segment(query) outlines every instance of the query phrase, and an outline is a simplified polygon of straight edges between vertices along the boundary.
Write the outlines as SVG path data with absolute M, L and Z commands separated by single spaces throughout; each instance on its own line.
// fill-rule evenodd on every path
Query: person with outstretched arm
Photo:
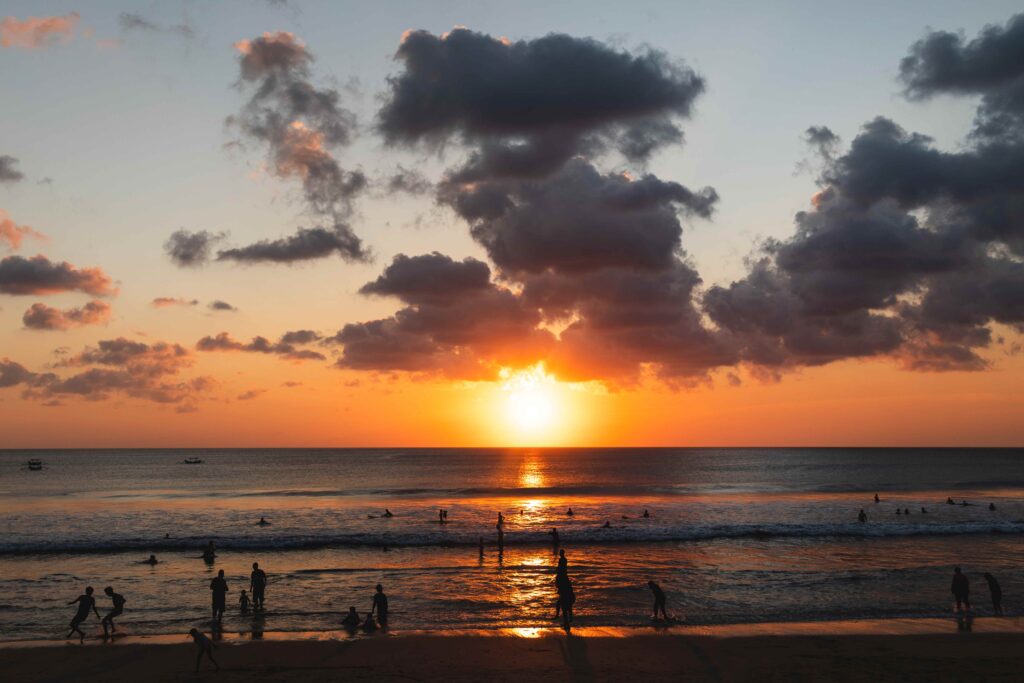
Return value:
M 97 619 L 101 619 L 97 609 L 95 600 L 93 597 L 94 590 L 90 585 L 82 595 L 66 604 L 70 605 L 78 603 L 78 610 L 76 614 L 70 622 L 70 631 L 67 637 L 70 639 L 73 633 L 77 632 L 80 637 L 80 641 L 84 641 L 85 634 L 79 627 L 82 622 L 87 618 L 90 610 L 95 614 Z
M 376 611 L 378 620 L 382 628 L 386 628 L 388 619 L 388 600 L 381 584 L 376 584 L 376 592 L 373 597 L 370 618 Z
M 104 635 L 108 636 L 108 625 L 111 632 L 117 630 L 113 620 L 116 617 L 120 616 L 123 612 L 123 608 L 126 601 L 122 595 L 113 591 L 112 587 L 109 586 L 104 589 L 104 593 L 111 598 L 113 605 L 113 609 L 102 619 L 102 623 L 104 631 Z
M 216 646 L 210 638 L 193 627 L 188 634 L 193 638 L 197 648 L 197 652 L 195 673 L 198 673 L 201 661 L 204 654 L 206 655 L 217 671 L 219 671 L 219 665 L 213 657 L 212 651 Z

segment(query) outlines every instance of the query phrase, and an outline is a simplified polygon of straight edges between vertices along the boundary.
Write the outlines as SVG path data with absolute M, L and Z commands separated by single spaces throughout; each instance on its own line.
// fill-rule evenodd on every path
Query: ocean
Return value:
M 335 630 L 349 605 L 368 612 L 375 584 L 382 583 L 391 603 L 390 628 L 397 630 L 529 628 L 553 625 L 555 554 L 549 531 L 557 528 L 577 593 L 577 626 L 638 626 L 649 624 L 652 599 L 646 581 L 657 581 L 668 595 L 668 612 L 692 624 L 950 616 L 952 567 L 960 564 L 968 575 L 977 615 L 992 613 L 982 572 L 992 572 L 1002 585 L 1007 614 L 1019 614 L 1024 572 L 1024 449 L 700 449 L 300 449 L 0 451 L 0 641 L 64 638 L 74 608 L 66 604 L 92 585 L 102 614 L 110 607 L 102 588 L 111 586 L 128 600 L 118 624 L 131 634 L 179 634 L 210 621 L 210 579 L 223 568 L 230 588 L 223 630 L 240 633 Z M 265 613 L 244 616 L 234 604 L 255 560 L 269 575 Z M 497 552 L 495 525 L 499 511 L 505 515 L 504 553 Z M 212 565 L 199 558 L 209 539 L 218 550 Z M 43 459 L 44 470 L 29 471 L 27 459 Z M 438 509 L 448 510 L 448 524 L 438 524 Z M 152 553 L 160 560 L 155 567 L 140 563 Z M 92 633 L 101 633 L 98 620 L 85 622 Z

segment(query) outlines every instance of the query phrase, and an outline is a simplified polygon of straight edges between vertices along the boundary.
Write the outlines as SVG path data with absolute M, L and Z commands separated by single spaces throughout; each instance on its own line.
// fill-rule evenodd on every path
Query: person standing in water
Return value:
M 259 568 L 258 562 L 253 562 L 252 567 L 250 589 L 254 610 L 263 610 L 264 604 L 265 589 L 267 582 L 267 576 L 265 572 Z
M 94 590 L 90 585 L 82 595 L 66 604 L 70 605 L 78 603 L 78 610 L 76 614 L 70 622 L 70 631 L 67 637 L 70 639 L 73 633 L 77 632 L 80 637 L 80 641 L 84 642 L 84 634 L 79 627 L 82 622 L 87 618 L 90 610 L 100 619 L 100 616 L 96 607 L 95 599 L 93 597 Z
M 384 592 L 381 584 L 377 584 L 375 588 L 376 592 L 373 597 L 371 609 L 369 616 L 371 619 L 376 610 L 378 620 L 382 628 L 386 628 L 388 619 L 388 599 Z
M 221 621 L 226 607 L 226 594 L 229 590 L 228 586 L 224 577 L 224 570 L 220 569 L 217 576 L 211 580 L 210 589 L 212 592 L 212 605 L 213 621 Z
M 969 582 L 965 574 L 963 574 L 959 566 L 954 566 L 954 575 L 952 580 L 951 589 L 955 599 L 957 613 L 962 611 L 961 604 L 969 612 L 971 609 L 969 598 Z
M 108 625 L 111 632 L 116 631 L 116 628 L 113 619 L 120 616 L 123 612 L 123 607 L 126 601 L 122 595 L 113 591 L 112 587 L 109 586 L 104 589 L 104 593 L 111 598 L 113 605 L 112 610 L 102 619 L 102 623 L 104 631 L 104 636 L 108 636 Z
M 240 592 L 239 602 L 240 612 L 244 615 L 248 615 L 250 611 L 250 600 L 245 589 Z
M 553 527 L 549 533 L 552 539 L 553 548 L 557 549 L 560 544 L 560 537 L 556 528 Z
M 214 544 L 211 539 L 202 554 L 202 558 L 206 563 L 211 564 L 214 562 L 216 556 Z
M 867 520 L 867 516 L 864 510 L 862 509 L 861 509 L 858 515 L 858 521 L 862 523 L 866 522 Z
M 189 634 L 193 639 L 197 647 L 197 655 L 195 672 L 198 673 L 201 660 L 204 654 L 208 657 L 215 667 L 219 672 L 219 665 L 214 658 L 211 650 L 216 647 L 212 640 L 196 629 L 192 627 Z
M 996 616 L 1001 616 L 1004 614 L 1001 606 L 1002 594 L 1001 586 L 992 574 L 987 572 L 982 575 L 989 587 L 991 599 L 993 607 L 993 611 Z
M 353 631 L 360 627 L 361 619 L 354 606 L 350 606 L 349 612 L 342 621 L 341 624 L 346 630 Z
M 652 580 L 648 582 L 648 586 L 653 593 L 654 599 L 653 619 L 657 620 L 659 611 L 659 609 L 665 621 L 669 619 L 666 612 L 666 596 L 658 584 Z

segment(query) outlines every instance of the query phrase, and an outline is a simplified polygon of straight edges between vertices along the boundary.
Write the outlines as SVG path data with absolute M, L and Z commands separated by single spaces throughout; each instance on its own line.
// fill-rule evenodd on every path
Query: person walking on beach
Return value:
M 988 585 L 990 592 L 993 607 L 993 611 L 996 616 L 1003 616 L 1003 611 L 1001 605 L 1002 595 L 1002 591 L 998 582 L 992 574 L 987 572 L 982 575 Z
M 197 647 L 197 652 L 195 673 L 198 674 L 201 661 L 204 653 L 215 666 L 215 670 L 219 671 L 219 665 L 213 657 L 212 650 L 216 647 L 212 640 L 196 629 L 192 627 L 189 634 L 193 639 Z
M 250 589 L 254 610 L 263 610 L 264 604 L 265 589 L 267 582 L 267 576 L 265 572 L 259 568 L 258 562 L 253 562 L 252 567 Z
M 226 608 L 226 594 L 229 589 L 224 576 L 224 570 L 220 569 L 217 576 L 211 580 L 210 589 L 212 592 L 212 605 L 213 621 L 216 622 L 222 620 L 224 612 Z
M 100 619 L 100 616 L 96 607 L 95 599 L 93 597 L 94 590 L 90 585 L 82 595 L 66 604 L 70 605 L 78 603 L 78 610 L 76 614 L 70 622 L 70 631 L 67 637 L 70 639 L 73 633 L 77 632 L 80 637 L 80 642 L 84 642 L 84 634 L 79 627 L 82 622 L 87 618 L 90 610 Z
M 116 628 L 113 619 L 119 616 L 123 613 L 123 607 L 126 601 L 122 595 L 113 591 L 112 587 L 109 586 L 104 589 L 104 593 L 111 598 L 113 605 L 112 609 L 101 621 L 104 631 L 104 636 L 108 636 L 108 625 L 111 632 L 116 631 Z
M 386 628 L 388 619 L 388 599 L 381 584 L 376 584 L 376 592 L 373 597 L 371 609 L 369 616 L 371 619 L 376 610 L 378 620 L 382 628 Z
M 576 600 L 576 596 L 570 579 L 566 576 L 564 580 L 558 587 L 558 604 L 561 608 L 563 624 L 563 627 L 568 631 L 573 620 L 573 607 Z
M 668 621 L 669 619 L 666 612 L 666 595 L 657 583 L 652 580 L 648 582 L 648 586 L 653 593 L 654 599 L 653 619 L 658 620 L 659 609 L 664 620 Z
M 955 566 L 951 587 L 951 591 L 954 596 L 956 604 L 956 612 L 962 612 L 962 606 L 969 612 L 971 608 L 969 598 L 969 582 L 965 574 L 963 574 L 959 566 Z

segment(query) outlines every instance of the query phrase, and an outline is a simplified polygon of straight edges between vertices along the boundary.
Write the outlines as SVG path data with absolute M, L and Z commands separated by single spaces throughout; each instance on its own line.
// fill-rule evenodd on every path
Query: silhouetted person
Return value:
M 954 505 L 955 504 L 954 500 L 950 497 L 947 497 L 947 499 L 946 504 L 950 505 Z
M 996 507 L 994 503 L 990 503 L 988 507 L 989 510 L 991 511 L 995 511 L 996 509 Z
M 499 510 L 496 526 L 499 530 L 503 528 L 504 522 L 504 517 L 503 515 Z
M 911 514 L 908 507 L 904 509 L 904 513 L 905 515 L 909 515 Z
M 880 502 L 880 499 L 877 493 L 875 494 L 874 495 L 874 501 L 876 504 Z
M 962 506 L 969 506 L 970 504 L 968 501 L 964 500 L 962 500 L 960 504 Z
M 666 604 L 666 597 L 659 585 L 652 580 L 648 582 L 648 586 L 652 592 L 654 597 L 654 602 L 653 619 L 657 619 L 659 610 L 666 621 L 668 620 L 667 614 L 665 610 Z
M 897 508 L 895 512 L 897 515 L 901 515 L 902 514 L 902 510 L 898 508 Z
M 351 606 L 348 613 L 342 621 L 341 624 L 346 630 L 353 631 L 357 629 L 360 625 L 361 620 L 354 606 Z
M 644 517 L 642 518 L 650 518 L 650 514 L 648 510 L 646 509 L 645 509 L 642 516 Z
M 479 537 L 478 542 L 479 557 L 482 559 L 484 555 L 484 542 L 482 537 Z
M 569 507 L 566 514 L 568 515 L 566 516 L 573 516 L 574 514 L 574 513 L 571 507 Z
M 244 615 L 249 614 L 250 610 L 250 600 L 245 589 L 240 592 L 239 602 L 240 612 Z
M 438 514 L 438 520 L 440 524 L 444 524 L 444 511 L 441 509 L 439 509 Z
M 147 564 L 153 566 L 159 563 L 155 555 L 151 554 L 148 559 L 144 560 L 139 563 L 143 564 Z
M 259 566 L 255 561 L 252 565 L 250 588 L 254 610 L 262 610 L 264 606 L 265 589 L 267 582 L 267 575 Z
M 499 553 L 503 553 L 504 539 L 504 534 L 502 525 L 498 523 L 497 528 L 497 541 Z
M 393 517 L 393 512 L 392 514 L 390 510 L 386 508 L 383 516 L 387 518 L 389 518 Z
M 559 576 L 568 576 L 567 559 L 564 549 L 559 551 L 559 557 L 557 566 L 556 571 L 556 581 Z
M 447 521 L 448 517 L 448 511 L 449 510 L 446 509 L 442 510 L 442 516 L 445 521 Z
M 72 619 L 70 623 L 70 631 L 67 638 L 70 638 L 73 633 L 77 632 L 80 636 L 80 641 L 84 641 L 84 634 L 79 627 L 82 622 L 87 618 L 90 610 L 100 619 L 93 596 L 94 589 L 91 586 L 86 588 L 85 593 L 66 604 L 70 605 L 78 603 L 78 609 L 76 614 Z
M 208 657 L 215 667 L 219 672 L 219 665 L 213 657 L 212 651 L 216 646 L 211 639 L 193 627 L 188 634 L 193 638 L 197 648 L 197 655 L 195 672 L 198 673 L 201 660 L 204 654 Z
M 109 586 L 104 589 L 104 593 L 111 598 L 113 606 L 112 610 L 103 618 L 101 622 L 103 626 L 105 637 L 108 633 L 108 625 L 111 632 L 116 631 L 116 627 L 113 620 L 116 617 L 120 616 L 123 612 L 123 608 L 126 601 L 123 596 L 113 591 L 112 587 Z
M 361 627 L 363 631 L 369 633 L 377 630 L 377 623 L 374 619 L 372 613 L 368 613 L 365 620 L 362 624 Z
M 606 529 L 611 528 L 611 526 L 610 521 L 607 521 L 603 524 L 601 528 Z
M 560 544 L 560 537 L 556 528 L 553 527 L 549 533 L 550 537 L 551 535 L 553 545 L 557 548 Z
M 969 612 L 971 608 L 969 598 L 969 582 L 966 576 L 961 571 L 961 567 L 957 566 L 954 569 L 954 575 L 952 580 L 951 589 L 955 599 L 957 612 L 961 611 L 961 604 Z
M 1000 585 L 993 575 L 987 572 L 982 575 L 988 585 L 993 607 L 993 611 L 996 616 L 1003 616 L 1003 611 L 1001 606 L 1002 592 Z
M 264 519 L 266 518 L 261 516 L 261 517 L 257 525 L 262 527 L 265 526 L 269 526 L 271 523 Z
M 388 619 L 388 601 L 387 596 L 383 593 L 383 588 L 381 584 L 376 584 L 376 592 L 373 597 L 371 610 L 368 619 L 372 620 L 373 613 L 376 611 L 381 627 L 386 628 Z
M 226 594 L 229 590 L 224 575 L 224 570 L 220 569 L 217 576 L 211 580 L 210 589 L 212 592 L 212 604 L 213 620 L 218 621 L 222 619 L 226 606 Z
M 863 523 L 867 521 L 867 516 L 864 510 L 862 509 L 861 509 L 857 517 L 859 522 Z
M 211 564 L 214 562 L 216 556 L 214 544 L 212 540 L 210 540 L 207 545 L 202 554 L 202 558 L 206 563 Z
M 928 512 L 922 505 L 921 509 L 921 513 L 923 514 L 927 514 Z

